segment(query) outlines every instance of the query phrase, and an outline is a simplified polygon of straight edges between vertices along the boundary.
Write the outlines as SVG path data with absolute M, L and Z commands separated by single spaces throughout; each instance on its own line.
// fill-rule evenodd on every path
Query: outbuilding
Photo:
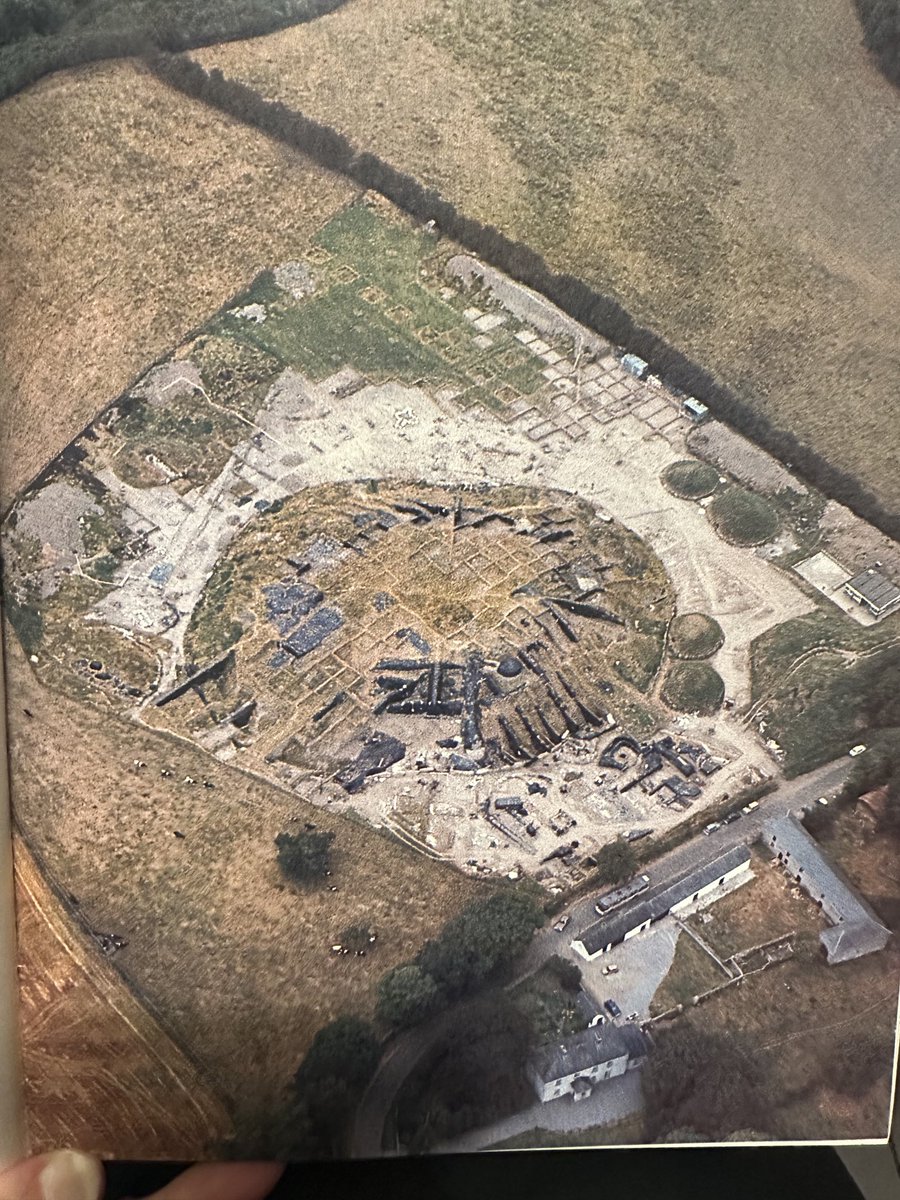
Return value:
M 856 602 L 862 605 L 878 619 L 900 607 L 900 589 L 890 580 L 873 566 L 859 573 L 845 584 L 845 592 Z

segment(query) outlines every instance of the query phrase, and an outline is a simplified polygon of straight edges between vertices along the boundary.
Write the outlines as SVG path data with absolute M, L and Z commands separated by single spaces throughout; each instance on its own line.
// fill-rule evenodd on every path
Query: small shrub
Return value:
M 287 879 L 293 883 L 307 884 L 323 878 L 329 872 L 331 857 L 331 845 L 335 836 L 332 832 L 313 831 L 302 831 L 298 834 L 280 833 L 275 839 L 279 866 Z

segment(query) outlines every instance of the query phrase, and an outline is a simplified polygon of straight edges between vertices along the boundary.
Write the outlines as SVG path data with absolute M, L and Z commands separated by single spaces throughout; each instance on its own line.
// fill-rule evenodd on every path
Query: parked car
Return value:
M 553 926 L 554 931 L 561 932 L 566 928 L 570 920 L 570 915 L 566 914 L 559 918 Z
M 759 805 L 758 801 L 752 801 L 745 806 L 741 810 L 744 815 L 748 814 L 755 810 Z
M 829 802 L 827 797 L 822 796 L 817 799 L 816 803 L 822 806 L 827 806 Z
M 626 1020 L 629 1022 L 633 1022 L 637 1021 L 639 1016 L 638 1012 L 632 1012 L 627 1016 Z
M 618 965 L 614 964 L 610 964 L 602 967 L 602 975 L 608 975 L 618 973 L 619 969 Z
M 722 826 L 720 822 L 712 822 L 705 827 L 703 831 L 706 836 L 708 836 L 720 829 Z
M 735 811 L 730 813 L 723 818 L 722 825 L 728 825 L 741 818 L 741 811 Z
M 616 1002 L 612 999 L 607 999 L 604 1003 L 604 1007 L 612 1018 L 617 1018 L 622 1015 L 622 1011 Z
M 866 745 L 862 744 L 858 744 L 851 748 L 848 753 L 850 757 L 855 757 L 863 753 L 867 749 Z

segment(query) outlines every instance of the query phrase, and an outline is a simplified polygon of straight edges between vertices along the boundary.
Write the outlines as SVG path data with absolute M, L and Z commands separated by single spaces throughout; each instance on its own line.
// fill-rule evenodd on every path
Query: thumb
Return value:
M 104 1172 L 99 1160 L 78 1152 L 63 1150 L 20 1161 L 0 1172 L 0 1200 L 101 1200 L 104 1189 Z

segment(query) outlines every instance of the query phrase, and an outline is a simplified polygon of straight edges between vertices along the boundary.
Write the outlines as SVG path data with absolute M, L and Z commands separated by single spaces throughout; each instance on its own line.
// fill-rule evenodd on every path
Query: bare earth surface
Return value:
M 350 196 L 350 186 L 246 128 L 170 91 L 129 61 L 55 75 L 0 105 L 0 161 L 4 162 L 0 231 L 0 495 L 7 501 L 151 360 L 208 316 L 266 264 L 290 256 Z
M 521 7 L 504 0 L 485 11 L 468 0 L 355 0 L 331 16 L 272 36 L 199 50 L 198 60 L 337 127 L 358 143 L 438 189 L 466 211 L 539 249 L 551 263 L 619 296 L 638 319 L 659 330 L 729 382 L 777 424 L 793 430 L 895 507 L 900 500 L 897 437 L 898 312 L 893 300 L 900 282 L 898 209 L 893 200 L 900 157 L 900 96 L 865 54 L 852 2 L 840 0 L 786 6 L 765 0 L 727 9 L 703 0 L 672 8 L 568 0 L 561 5 Z M 366 87 L 349 82 L 364 68 Z

